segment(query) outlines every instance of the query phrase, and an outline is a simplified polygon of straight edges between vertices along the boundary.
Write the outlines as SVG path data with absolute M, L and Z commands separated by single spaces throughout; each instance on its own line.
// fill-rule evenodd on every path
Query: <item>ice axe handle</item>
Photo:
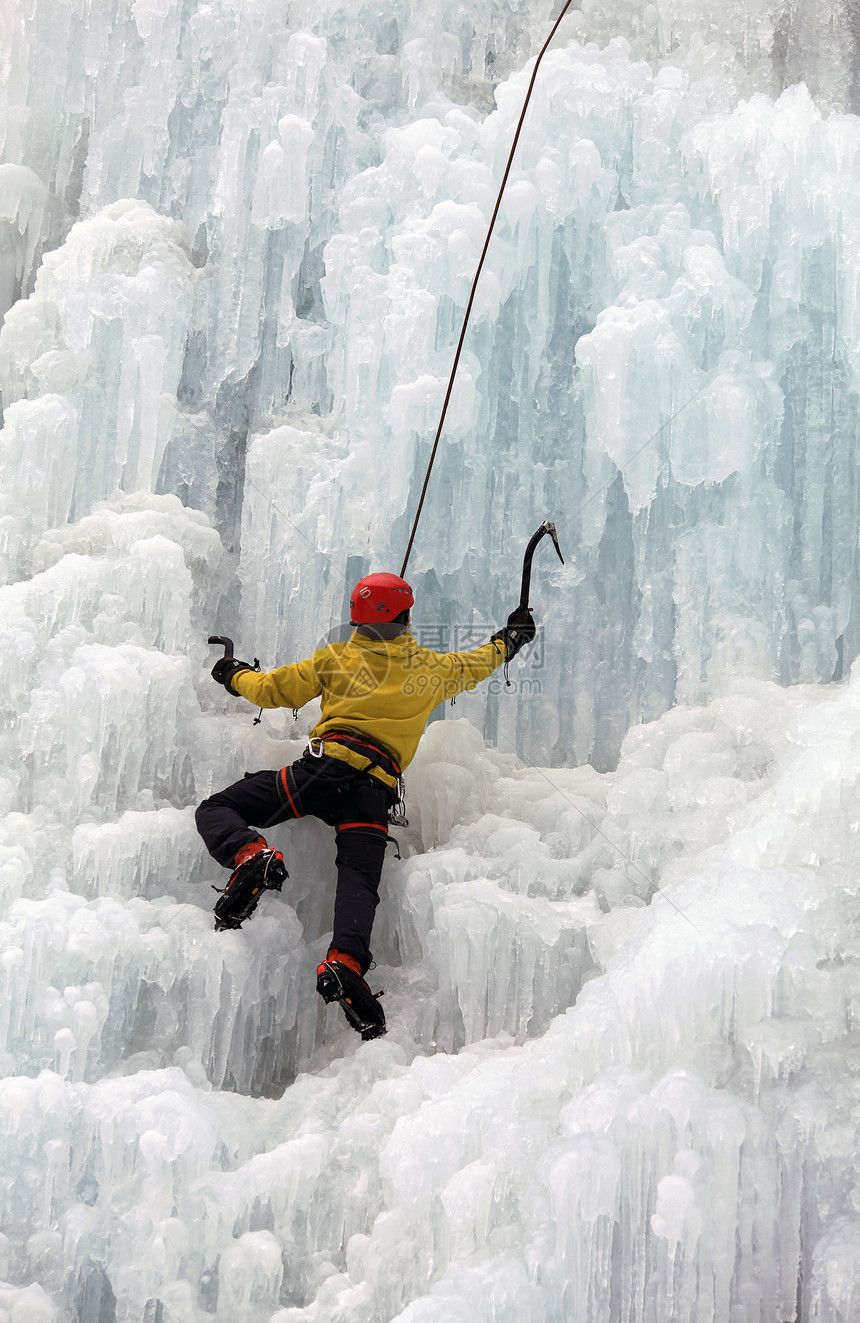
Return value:
M 232 659 L 234 654 L 234 647 L 232 639 L 224 636 L 209 636 L 208 641 L 209 645 L 220 645 L 224 647 L 224 659 Z
M 550 521 L 545 521 L 533 535 L 527 546 L 524 558 L 520 601 L 519 606 L 528 608 L 529 604 L 530 582 L 533 556 L 536 548 L 541 539 L 548 534 L 552 540 L 560 561 L 564 565 L 564 560 L 559 545 L 555 525 Z

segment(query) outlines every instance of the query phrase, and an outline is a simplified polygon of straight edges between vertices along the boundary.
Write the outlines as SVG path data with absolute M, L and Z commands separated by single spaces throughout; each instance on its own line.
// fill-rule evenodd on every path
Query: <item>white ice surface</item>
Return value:
M 365 1046 L 314 994 L 314 968 L 328 941 L 334 883 L 332 832 L 309 820 L 271 831 L 292 876 L 239 933 L 214 933 L 210 884 L 222 880 L 194 831 L 193 805 L 219 786 L 299 756 L 314 712 L 253 715 L 211 685 L 206 635 L 223 631 L 267 665 L 300 657 L 345 620 L 347 588 L 362 571 L 399 566 L 473 271 L 550 4 L 521 0 L 343 3 L 339 0 L 55 0 L 0 8 L 0 1282 L 0 1323 L 786 1323 L 855 1323 L 860 1311 L 858 813 L 860 598 L 856 448 L 860 359 L 860 37 L 851 0 L 583 1 L 546 57 L 491 247 L 413 560 L 417 627 L 432 647 L 481 643 L 514 604 L 519 551 L 541 519 L 556 518 L 568 565 L 538 555 L 531 599 L 546 633 L 520 663 L 432 723 L 407 777 L 410 824 L 385 868 L 371 984 L 385 992 L 388 1037 Z
M 805 1298 L 823 1319 L 850 1319 L 856 1246 L 856 865 L 860 678 L 840 687 L 787 689 L 749 679 L 706 707 L 680 708 L 627 732 L 617 770 L 526 767 L 462 720 L 433 723 L 407 776 L 411 824 L 402 834 L 404 860 L 387 862 L 375 944 L 391 1031 L 365 1047 L 313 997 L 313 966 L 326 941 L 332 894 L 332 840 L 322 825 L 304 822 L 272 831 L 293 875 L 283 897 L 268 897 L 242 933 L 215 934 L 207 894 L 212 873 L 193 832 L 190 804 L 213 783 L 294 758 L 302 745 L 281 713 L 255 732 L 248 719 L 202 708 L 194 688 L 206 675 L 167 628 L 218 576 L 217 540 L 172 497 L 122 498 L 40 543 L 43 571 L 3 590 L 20 669 L 9 669 L 7 767 L 21 766 L 4 818 L 0 1120 L 4 1246 L 15 1281 L 43 1287 L 61 1319 L 83 1318 L 109 1292 L 116 1318 L 260 1319 L 505 1318 L 727 1319 L 739 1294 L 749 1317 L 790 1317 L 802 1263 Z M 141 550 L 155 542 L 161 573 L 150 583 Z M 109 578 L 119 576 L 125 592 L 104 603 Z
M 800 1260 L 814 1265 L 804 1296 L 823 1319 L 850 1319 L 856 1249 L 857 1039 L 857 748 L 860 737 L 860 679 L 833 691 L 783 689 L 752 681 L 707 708 L 681 709 L 628 735 L 617 772 L 529 769 L 484 748 L 467 722 L 434 724 L 409 776 L 418 819 L 404 835 L 411 857 L 387 864 L 373 980 L 386 987 L 389 1037 L 363 1047 L 331 1013 L 314 1026 L 308 922 L 319 904 L 298 887 L 268 901 L 241 934 L 215 934 L 200 891 L 188 902 L 79 896 L 57 875 L 45 898 L 12 900 L 1 933 L 7 1060 L 18 1068 L 0 1083 L 4 1226 L 13 1207 L 29 1234 L 13 1251 L 46 1284 L 103 1264 L 122 1318 L 142 1317 L 146 1300 L 187 1301 L 186 1318 L 311 1319 L 727 1318 L 739 1294 L 747 1317 L 792 1317 Z M 89 858 L 129 878 L 112 829 L 79 827 L 67 833 L 80 877 Z M 308 843 L 304 824 L 274 833 L 293 872 Z M 279 1100 L 254 1098 L 255 1070 L 293 1081 Z M 182 840 L 181 814 L 148 832 Z M 130 813 L 117 824 L 133 839 L 146 815 Z M 461 787 L 453 813 L 444 786 Z
M 492 741 L 500 731 L 531 761 L 613 766 L 628 722 L 717 695 L 736 673 L 812 684 L 842 674 L 860 650 L 855 454 L 860 248 L 860 41 L 851 0 L 605 2 L 570 11 L 543 65 L 480 286 L 434 484 L 410 569 L 421 595 L 422 627 L 457 643 L 469 628 L 485 631 L 511 608 L 514 554 L 547 513 L 560 524 L 570 566 L 535 576 L 533 604 L 556 627 L 503 704 L 491 686 L 468 699 L 470 715 Z M 207 513 L 240 561 L 241 602 L 231 595 L 231 628 L 266 661 L 304 654 L 344 618 L 346 580 L 400 561 L 474 268 L 550 4 L 508 0 L 344 6 L 337 0 L 263 0 L 249 8 L 232 0 L 119 0 L 115 9 L 57 0 L 49 8 L 12 6 L 0 42 L 0 216 L 10 228 L 9 268 L 23 295 L 0 333 L 4 425 L 0 551 L 9 577 L 31 572 L 32 537 L 121 488 L 172 491 Z M 308 491 L 311 471 L 330 491 Z

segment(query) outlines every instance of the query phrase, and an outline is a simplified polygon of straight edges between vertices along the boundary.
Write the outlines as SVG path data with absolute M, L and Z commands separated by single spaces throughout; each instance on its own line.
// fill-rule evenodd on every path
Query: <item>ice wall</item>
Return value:
M 528 769 L 487 748 L 466 721 L 433 726 L 410 773 L 407 859 L 389 867 L 376 944 L 390 1027 L 388 1038 L 363 1047 L 329 1012 L 323 1045 L 310 1017 L 313 911 L 331 899 L 305 894 L 321 842 L 292 827 L 279 835 L 298 889 L 270 900 L 241 934 L 214 934 L 208 909 L 155 895 L 151 886 L 182 858 L 187 816 L 167 807 L 73 829 L 71 870 L 40 897 L 7 901 L 1 931 L 7 1073 L 0 1083 L 3 1253 L 20 1319 L 355 1320 L 637 1320 L 810 1317 L 846 1323 L 856 1315 L 857 1173 L 856 811 L 860 694 L 856 680 L 832 692 L 749 682 L 708 707 L 681 708 L 627 736 L 617 772 Z M 279 1099 L 256 1098 L 255 1062 L 269 1081 L 306 1067 Z M 291 752 L 259 737 L 251 758 Z M 52 824 L 51 863 L 62 857 L 59 826 Z M 20 846 L 24 815 L 8 821 Z M 93 896 L 93 877 L 112 895 Z
M 347 586 L 364 568 L 398 568 L 477 254 L 549 4 L 195 0 L 0 6 L 0 980 L 0 1311 L 16 1323 L 365 1323 L 446 1320 L 736 1323 L 742 1319 L 847 1323 L 858 1316 L 857 803 L 857 655 L 858 25 L 848 3 L 587 3 L 569 16 L 540 78 L 484 279 L 410 575 L 420 594 L 415 626 L 434 647 L 482 641 L 515 601 L 523 542 L 545 516 L 556 518 L 569 566 L 538 562 L 533 602 L 546 631 L 507 691 L 488 684 L 430 728 L 410 774 L 402 861 L 388 861 L 374 942 L 391 1032 L 365 1046 L 313 994 L 313 970 L 327 943 L 333 890 L 331 833 L 309 821 L 273 833 L 292 878 L 241 933 L 213 933 L 210 884 L 220 879 L 193 831 L 193 804 L 217 786 L 299 755 L 312 715 L 269 714 L 260 728 L 208 679 L 207 633 L 226 630 L 267 664 L 296 658 L 343 621 Z
M 627 725 L 685 700 L 716 694 L 731 671 L 802 682 L 841 675 L 858 650 L 854 469 L 857 351 L 857 24 L 851 5 L 617 3 L 572 10 L 543 70 L 486 270 L 437 472 L 410 570 L 419 593 L 419 623 L 451 644 L 487 633 L 512 607 L 523 541 L 548 514 L 563 528 L 570 572 L 540 572 L 533 604 L 551 628 L 538 662 L 518 673 L 515 692 L 486 691 L 468 709 L 487 734 L 542 762 L 613 765 Z M 399 567 L 471 277 L 539 37 L 551 13 L 522 3 L 356 6 L 152 0 L 108 12 L 62 3 L 5 17 L 2 213 L 14 237 L 5 286 L 31 295 L 6 334 L 2 388 L 8 446 L 38 453 L 56 435 L 96 477 L 97 497 L 151 483 L 206 511 L 241 564 L 222 618 L 265 663 L 291 659 L 343 622 L 346 584 L 364 568 Z M 161 251 L 146 261 L 150 322 L 114 344 L 108 309 L 97 312 L 98 337 L 76 349 L 77 308 L 63 306 L 63 271 L 106 225 L 161 229 Z M 87 457 L 93 415 L 116 436 L 116 464 Z M 33 344 L 19 321 L 43 320 L 42 299 L 59 308 L 50 344 Z M 33 289 L 39 254 L 67 231 L 68 237 Z M 44 494 L 50 519 L 67 517 L 65 491 Z M 305 504 L 308 481 L 333 490 Z
M 176 412 L 162 397 L 174 393 L 181 373 L 191 307 L 193 266 L 185 253 L 181 228 L 138 201 L 121 201 L 73 227 L 63 246 L 45 256 L 31 296 L 8 310 L 0 332 L 0 379 L 4 416 L 0 457 L 0 550 L 4 558 L 4 579 L 15 579 L 30 569 L 33 544 L 46 530 L 85 514 L 117 490 L 154 492 L 166 446 L 174 431 Z
M 611 763 L 628 722 L 719 689 L 725 675 L 739 670 L 791 680 L 829 679 L 856 653 L 855 318 L 858 120 L 821 116 L 803 88 L 728 109 L 725 84 L 709 71 L 707 55 L 656 75 L 617 41 L 601 54 L 588 47 L 550 54 L 523 141 L 524 168 L 514 177 L 489 265 L 413 565 L 429 577 L 419 611 L 452 627 L 487 624 L 513 601 L 518 551 L 541 509 L 554 511 L 573 563 L 568 573 L 542 574 L 535 605 L 552 626 L 542 670 L 526 669 L 515 700 L 483 699 L 485 727 L 543 761 L 583 760 Z M 480 125 L 453 109 L 389 133 L 383 163 L 350 183 L 341 194 L 341 233 L 327 243 L 323 297 L 335 334 L 328 361 L 335 405 L 353 443 L 344 471 L 365 512 L 370 564 L 394 562 L 443 393 L 450 352 L 526 82 L 526 72 L 497 90 L 499 110 Z M 285 611 L 246 614 L 247 630 L 294 638 L 297 606 L 316 560 L 307 543 L 320 524 L 310 512 L 305 523 L 274 531 L 269 555 L 244 557 L 244 581 L 286 581 Z M 249 524 L 278 481 L 263 434 L 248 453 L 257 485 L 244 507 Z

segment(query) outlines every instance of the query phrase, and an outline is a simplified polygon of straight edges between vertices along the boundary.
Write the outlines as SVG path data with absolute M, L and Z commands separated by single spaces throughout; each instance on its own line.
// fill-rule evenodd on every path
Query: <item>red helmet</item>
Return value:
M 350 610 L 351 620 L 355 625 L 390 622 L 404 610 L 413 607 L 414 597 L 410 585 L 400 577 L 390 573 L 377 573 L 364 577 L 356 583 L 350 598 Z

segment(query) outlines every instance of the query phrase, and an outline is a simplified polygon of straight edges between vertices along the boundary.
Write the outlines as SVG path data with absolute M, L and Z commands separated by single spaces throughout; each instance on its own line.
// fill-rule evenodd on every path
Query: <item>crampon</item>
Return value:
M 241 928 L 242 924 L 255 910 L 264 890 L 280 890 L 288 874 L 279 852 L 266 848 L 259 850 L 235 869 L 214 907 L 216 931 Z
M 385 1016 L 379 1001 L 383 993 L 372 993 L 364 979 L 339 961 L 327 960 L 317 968 L 317 991 L 326 1003 L 339 1002 L 349 1024 L 365 1041 L 373 1039 L 386 1033 Z

